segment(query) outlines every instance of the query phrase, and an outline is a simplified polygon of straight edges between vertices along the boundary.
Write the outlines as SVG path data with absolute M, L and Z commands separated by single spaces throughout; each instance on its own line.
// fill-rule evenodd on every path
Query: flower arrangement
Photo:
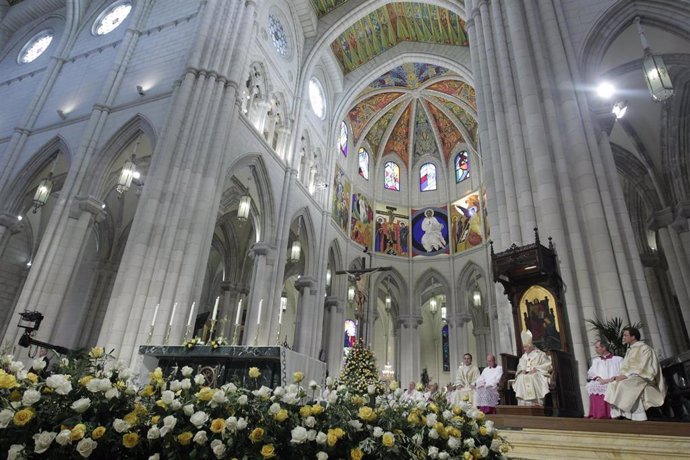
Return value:
M 351 460 L 412 458 L 451 459 L 502 458 L 509 447 L 481 412 L 468 406 L 450 406 L 443 400 L 415 403 L 403 402 L 400 388 L 374 398 L 329 381 L 321 397 L 315 398 L 320 387 L 313 381 L 305 388 L 301 386 L 305 374 L 293 373 L 293 384 L 272 389 L 259 385 L 260 370 L 254 367 L 247 370 L 255 388 L 240 388 L 230 382 L 217 389 L 205 386 L 205 378 L 186 365 L 177 375 L 166 379 L 159 368 L 149 375 L 148 382 L 139 389 L 131 381 L 131 372 L 100 349 L 94 348 L 89 355 L 61 362 L 52 375 L 43 377 L 45 362 L 37 358 L 29 370 L 9 356 L 3 358 L 0 373 L 0 448 L 10 459 L 29 458 L 139 458 L 152 460 L 192 458 L 199 459 L 347 459 Z
M 196 337 L 192 338 L 184 341 L 182 345 L 187 349 L 190 350 L 194 348 L 198 345 L 202 343 L 200 339 Z

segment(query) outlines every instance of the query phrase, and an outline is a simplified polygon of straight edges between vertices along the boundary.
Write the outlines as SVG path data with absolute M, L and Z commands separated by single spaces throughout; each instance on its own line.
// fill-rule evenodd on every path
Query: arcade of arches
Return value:
M 327 363 L 330 374 L 337 374 L 351 340 L 364 329 L 379 362 L 403 381 L 418 380 L 423 371 L 442 384 L 452 381 L 463 354 L 517 352 L 511 305 L 492 279 L 489 239 L 498 251 L 533 242 L 533 228 L 553 238 L 565 286 L 564 307 L 571 349 L 583 376 L 594 351 L 586 319 L 620 317 L 625 322 L 642 321 L 644 339 L 666 358 L 690 346 L 690 186 L 688 133 L 690 129 L 690 4 L 657 0 L 465 1 L 315 0 L 0 0 L 0 273 L 0 335 L 16 345 L 18 311 L 40 310 L 45 317 L 36 338 L 72 348 L 100 344 L 133 363 L 141 343 L 161 343 L 171 323 L 171 342 L 180 343 L 193 301 L 200 334 L 218 299 L 219 328 L 234 345 L 285 345 Z M 634 18 L 639 17 L 653 52 L 665 60 L 674 94 L 663 102 L 653 102 L 641 71 L 643 54 Z M 361 282 L 335 272 L 385 266 Z M 601 99 L 593 88 L 605 79 L 617 87 L 613 98 Z M 619 119 L 611 110 L 616 103 L 628 109 Z M 352 298 L 364 295 L 363 307 Z

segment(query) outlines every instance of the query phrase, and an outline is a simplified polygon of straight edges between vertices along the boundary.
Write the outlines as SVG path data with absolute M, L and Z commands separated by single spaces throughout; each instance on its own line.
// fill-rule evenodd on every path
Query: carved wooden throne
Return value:
M 583 413 L 579 388 L 579 379 L 574 358 L 570 351 L 570 343 L 567 320 L 563 303 L 563 284 L 558 271 L 558 261 L 550 236 L 548 247 L 541 245 L 537 228 L 535 228 L 535 243 L 519 247 L 514 244 L 506 251 L 499 253 L 494 252 L 493 241 L 491 245 L 492 267 L 494 282 L 501 283 L 512 307 L 517 353 L 522 354 L 521 330 L 528 329 L 532 332 L 534 345 L 546 352 L 551 356 L 554 371 L 551 384 L 551 391 L 545 401 L 545 411 L 546 415 L 581 417 Z M 501 404 L 516 404 L 514 393 L 508 384 L 509 379 L 514 379 L 518 360 L 517 356 L 501 353 L 504 374 L 502 384 Z

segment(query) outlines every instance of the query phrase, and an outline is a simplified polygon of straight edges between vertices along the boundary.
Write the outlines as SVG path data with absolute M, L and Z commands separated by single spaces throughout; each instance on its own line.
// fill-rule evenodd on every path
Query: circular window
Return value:
M 112 4 L 103 11 L 95 22 L 92 31 L 94 35 L 104 35 L 109 33 L 119 26 L 128 16 L 132 8 L 131 1 L 119 1 Z
M 309 82 L 309 97 L 312 110 L 317 117 L 323 119 L 325 115 L 325 103 L 323 91 L 322 87 L 319 81 L 315 78 L 311 78 Z
M 32 62 L 45 52 L 51 43 L 54 37 L 52 30 L 47 29 L 40 32 L 30 39 L 24 46 L 20 52 L 18 58 L 18 63 L 23 64 Z
M 286 57 L 288 53 L 288 43 L 285 31 L 282 24 L 278 18 L 273 14 L 269 14 L 269 28 L 273 45 L 280 56 Z

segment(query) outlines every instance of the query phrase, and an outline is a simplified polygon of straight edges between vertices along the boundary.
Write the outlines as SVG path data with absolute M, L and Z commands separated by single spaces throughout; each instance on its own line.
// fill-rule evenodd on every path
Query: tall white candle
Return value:
M 258 311 L 257 321 L 257 325 L 260 325 L 261 317 L 261 313 L 262 309 L 263 299 L 260 299 L 260 301 Z
M 188 320 L 187 325 L 187 326 L 191 326 L 195 304 L 195 302 L 193 302 L 191 306 Z
M 217 318 L 217 314 L 219 302 L 220 297 L 218 296 L 215 303 L 212 315 L 212 319 L 214 322 Z
M 237 311 L 235 321 L 235 325 L 239 325 L 242 309 L 242 300 L 244 299 L 240 299 L 238 303 Z
M 156 319 L 160 303 L 155 306 L 155 308 L 153 316 L 151 323 L 152 328 L 155 324 Z
M 175 302 L 173 306 L 173 307 L 169 322 L 169 326 L 172 326 L 176 310 L 177 302 Z

